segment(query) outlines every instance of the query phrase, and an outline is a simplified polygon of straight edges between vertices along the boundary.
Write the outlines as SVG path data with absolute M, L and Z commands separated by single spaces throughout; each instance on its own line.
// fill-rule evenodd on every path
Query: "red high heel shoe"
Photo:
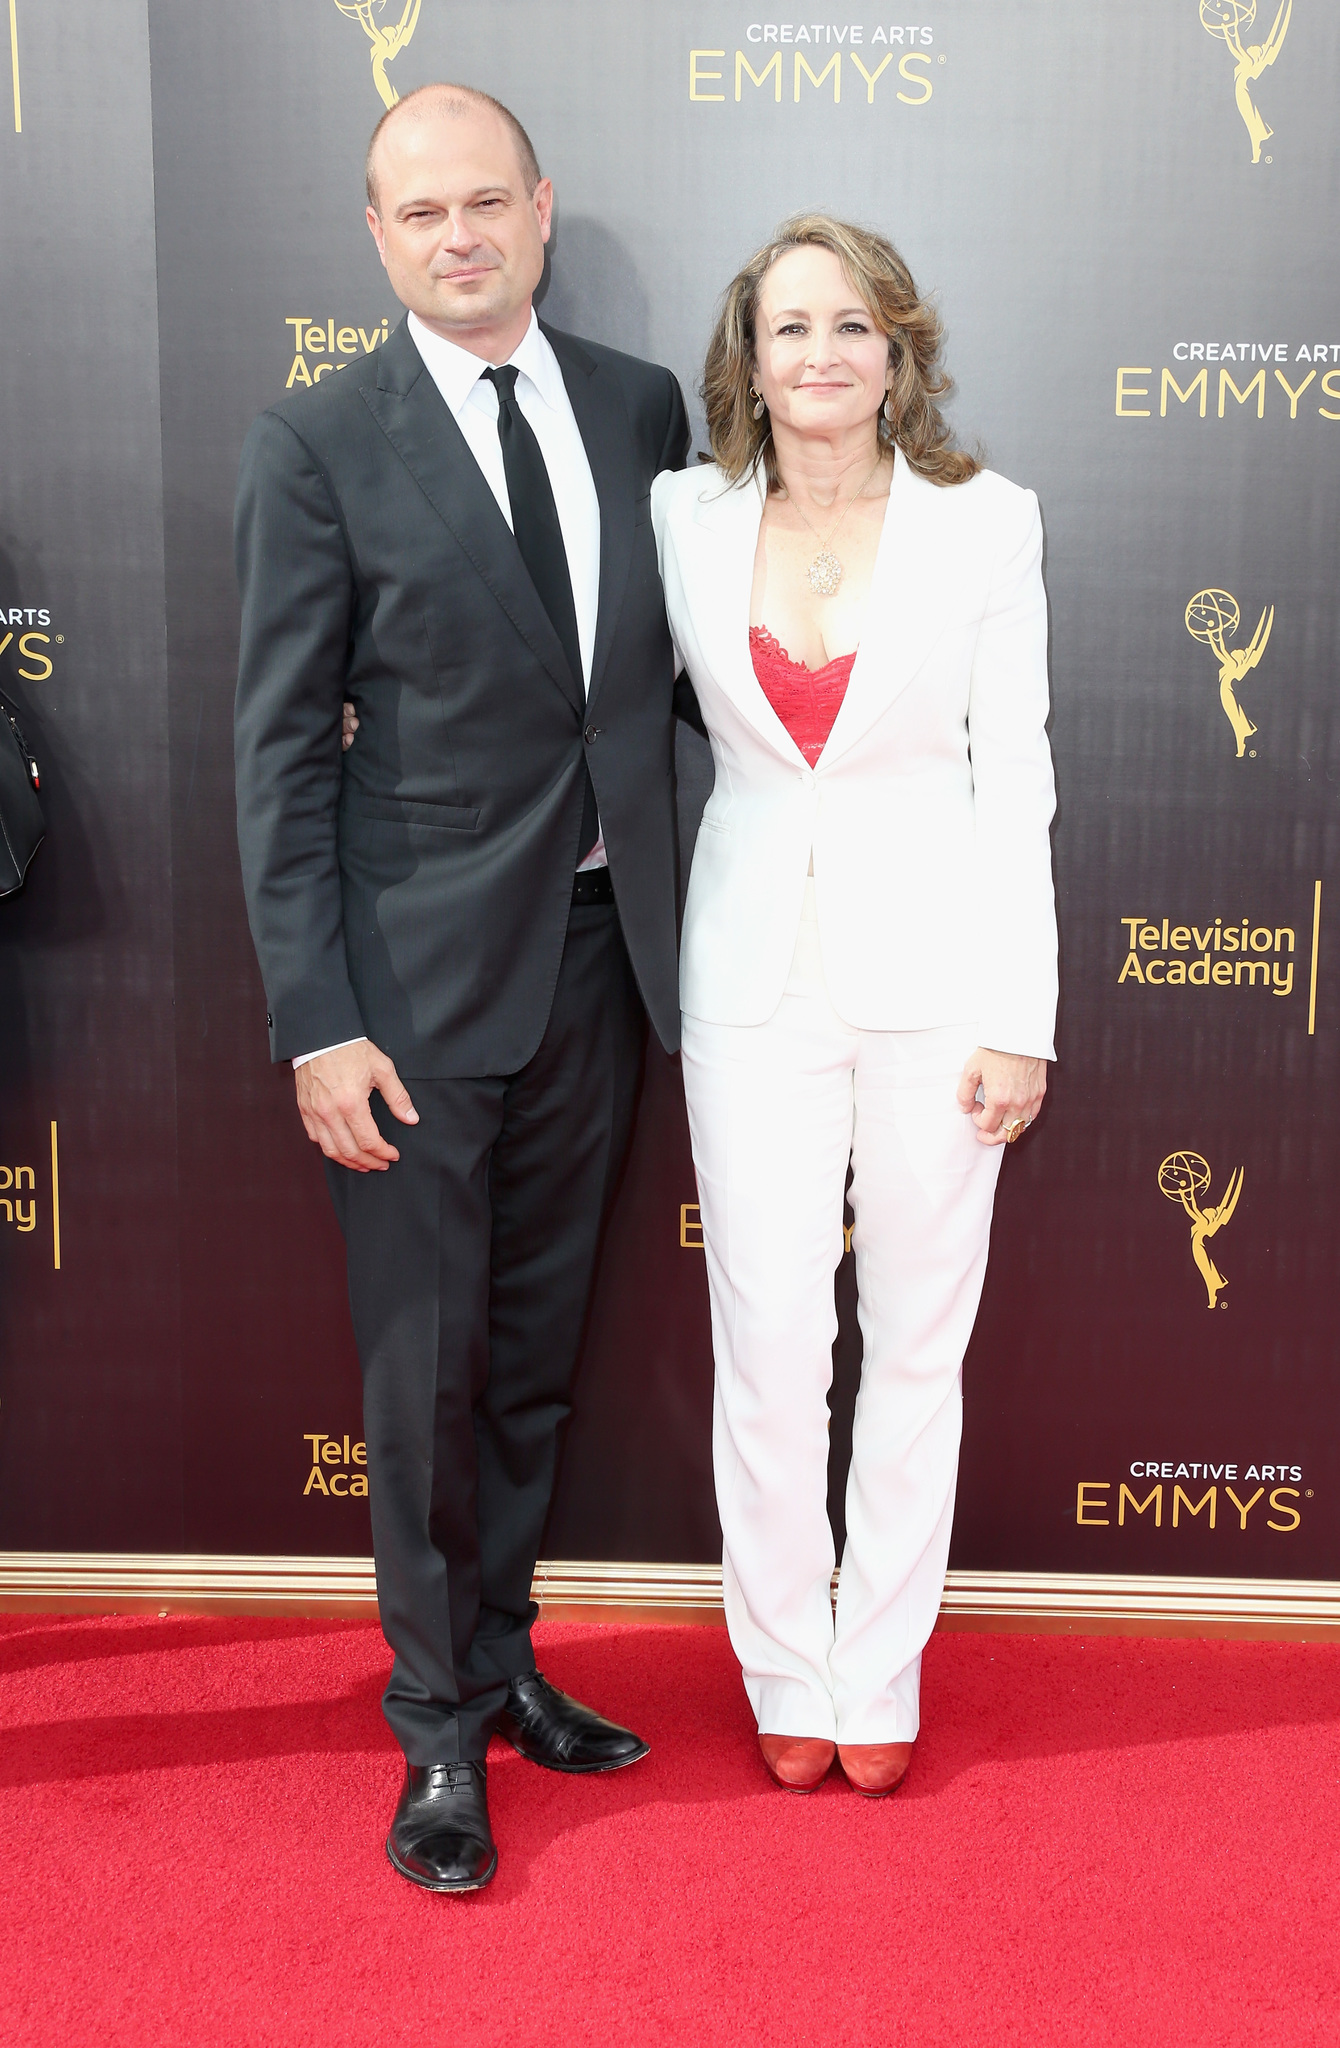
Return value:
M 759 1741 L 764 1762 L 775 1781 L 787 1791 L 806 1793 L 813 1791 L 825 1780 L 834 1759 L 837 1745 L 826 1739 L 802 1738 L 760 1732 Z
M 838 1744 L 838 1755 L 844 1772 L 850 1784 L 865 1796 L 875 1798 L 886 1796 L 896 1790 L 907 1775 L 913 1748 L 912 1743 L 888 1743 L 884 1744 Z

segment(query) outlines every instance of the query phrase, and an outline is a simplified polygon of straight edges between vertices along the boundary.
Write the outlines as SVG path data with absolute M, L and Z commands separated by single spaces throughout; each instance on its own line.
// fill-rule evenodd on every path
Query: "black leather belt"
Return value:
M 573 906 L 614 903 L 614 891 L 608 867 L 599 867 L 579 872 L 575 875 L 572 899 Z

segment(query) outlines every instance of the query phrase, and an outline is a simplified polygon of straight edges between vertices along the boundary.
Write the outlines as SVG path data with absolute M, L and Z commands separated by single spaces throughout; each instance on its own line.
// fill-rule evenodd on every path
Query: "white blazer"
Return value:
M 781 1000 L 797 937 L 812 856 L 824 974 L 836 1012 L 856 1029 L 901 1031 L 967 1023 L 989 1049 L 1052 1058 L 1058 956 L 1048 828 L 1056 805 L 1048 739 L 1047 608 L 1041 573 L 1042 529 L 1035 496 L 990 471 L 947 489 L 921 479 L 898 452 L 860 645 L 846 695 L 817 767 L 808 766 L 755 679 L 748 639 L 751 584 L 763 499 L 758 482 L 729 487 L 715 465 L 657 476 L 650 500 L 673 637 L 697 694 L 714 756 L 715 782 L 697 837 L 684 920 L 680 984 L 683 1011 L 706 1022 L 762 1024 Z

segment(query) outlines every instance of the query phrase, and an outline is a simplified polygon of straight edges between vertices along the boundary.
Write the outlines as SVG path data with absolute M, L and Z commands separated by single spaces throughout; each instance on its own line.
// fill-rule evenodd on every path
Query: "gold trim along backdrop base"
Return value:
M 1340 1635 L 1340 1583 L 1321 1581 L 950 1571 L 938 1624 L 942 1629 L 1298 1639 Z M 368 1617 L 376 1608 L 375 1575 L 371 1558 L 0 1552 L 0 1611 L 114 1614 L 233 1613 Z M 533 1594 L 546 1619 L 667 1623 L 721 1623 L 721 1570 L 715 1566 L 557 1560 L 538 1565 Z

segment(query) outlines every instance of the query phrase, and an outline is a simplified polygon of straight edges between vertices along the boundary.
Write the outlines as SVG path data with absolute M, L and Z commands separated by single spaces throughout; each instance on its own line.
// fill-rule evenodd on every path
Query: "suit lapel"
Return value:
M 598 614 L 587 703 L 596 699 L 620 616 L 631 560 L 637 479 L 633 459 L 633 435 L 622 391 L 612 374 L 597 363 L 574 338 L 541 324 L 543 332 L 554 350 L 588 459 L 600 507 L 600 558 Z
M 850 749 L 908 686 L 948 621 L 942 513 L 946 495 L 916 476 L 898 452 L 860 640 L 844 700 L 818 764 L 820 772 Z M 774 750 L 790 761 L 804 759 L 755 678 L 748 640 L 750 594 L 762 507 L 761 490 L 751 483 L 715 493 L 706 486 L 695 515 L 695 545 L 701 551 L 695 584 L 705 597 L 698 619 L 702 647 L 711 675 Z
M 692 585 L 702 600 L 695 610 L 695 623 L 706 664 L 714 680 L 773 749 L 789 760 L 802 762 L 804 758 L 755 676 L 749 640 L 749 617 L 754 564 L 763 508 L 762 484 L 751 479 L 723 489 L 718 471 L 704 471 L 702 490 L 694 515 L 694 545 L 699 557 Z
M 401 324 L 380 351 L 377 384 L 361 393 L 381 430 L 517 631 L 580 716 L 585 701 L 580 678 L 573 678 L 558 636 L 526 570 L 514 538 L 475 459 L 418 352 L 405 322 Z
M 943 530 L 939 515 L 949 495 L 917 476 L 897 450 L 887 510 L 873 571 L 860 642 L 847 690 L 820 760 L 822 768 L 850 749 L 907 687 L 946 626 L 948 615 Z

